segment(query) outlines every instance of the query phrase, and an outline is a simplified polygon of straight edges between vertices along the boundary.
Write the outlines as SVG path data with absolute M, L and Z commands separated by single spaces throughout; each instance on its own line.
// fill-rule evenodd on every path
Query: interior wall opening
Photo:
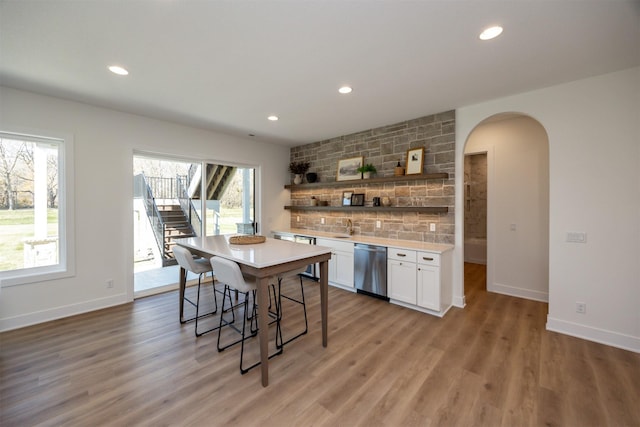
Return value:
M 506 113 L 493 116 L 483 121 L 470 133 L 465 146 L 464 213 L 464 286 L 465 298 L 469 303 L 479 280 L 485 283 L 484 290 L 524 298 L 548 302 L 549 260 L 549 150 L 548 136 L 542 125 L 531 117 L 517 113 Z

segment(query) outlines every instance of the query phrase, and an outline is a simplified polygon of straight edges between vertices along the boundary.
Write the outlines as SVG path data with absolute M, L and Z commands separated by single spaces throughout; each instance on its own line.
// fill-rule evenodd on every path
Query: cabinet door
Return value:
M 440 268 L 432 266 L 419 265 L 417 275 L 418 279 L 417 290 L 417 305 L 426 308 L 437 311 L 440 311 Z
M 351 253 L 339 251 L 335 251 L 335 255 L 331 255 L 336 257 L 336 268 L 335 277 L 334 281 L 339 284 L 345 286 L 353 288 L 354 286 L 354 255 Z
M 388 296 L 392 299 L 416 305 L 416 264 L 391 259 L 387 261 L 388 289 Z
M 336 282 L 337 274 L 337 263 L 338 265 L 337 256 L 335 250 L 332 250 L 331 255 L 331 257 L 328 263 L 328 282 L 330 283 L 334 283 Z

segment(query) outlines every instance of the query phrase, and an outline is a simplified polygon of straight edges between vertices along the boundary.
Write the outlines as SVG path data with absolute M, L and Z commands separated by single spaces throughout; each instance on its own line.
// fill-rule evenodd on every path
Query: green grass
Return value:
M 4 271 L 23 268 L 24 259 L 23 250 L 23 240 L 33 236 L 34 209 L 26 209 L 10 210 L 2 209 L 0 212 L 0 271 Z M 48 236 L 58 236 L 58 209 L 48 209 L 47 221 L 48 223 Z
M 0 212 L 0 271 L 4 271 L 22 268 L 24 263 L 23 244 L 23 240 L 33 236 L 34 209 L 26 209 L 10 210 L 2 209 Z M 223 208 L 220 217 L 220 233 L 224 234 L 237 233 L 236 223 L 242 221 L 242 208 Z M 58 236 L 58 209 L 48 209 L 48 236 Z M 213 234 L 213 223 L 208 223 L 208 234 Z

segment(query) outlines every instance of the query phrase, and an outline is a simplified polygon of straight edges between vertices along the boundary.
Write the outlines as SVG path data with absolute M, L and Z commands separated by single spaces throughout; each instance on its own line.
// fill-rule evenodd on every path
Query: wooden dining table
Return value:
M 322 346 L 327 348 L 328 334 L 328 261 L 331 257 L 331 248 L 288 241 L 268 238 L 263 243 L 241 244 L 232 244 L 229 240 L 232 235 L 215 235 L 217 236 L 194 237 L 178 239 L 174 243 L 190 250 L 194 254 L 208 258 L 215 256 L 225 258 L 238 263 L 242 272 L 256 278 L 258 313 L 267 313 L 269 302 L 269 290 L 270 278 L 282 273 L 304 267 L 310 264 L 319 263 L 319 282 L 321 301 Z M 268 368 L 268 316 L 258 316 L 258 333 L 260 352 L 262 385 L 266 387 L 269 381 Z M 181 267 L 180 274 L 179 300 L 180 304 L 180 320 L 183 320 L 183 300 L 186 283 L 186 273 Z

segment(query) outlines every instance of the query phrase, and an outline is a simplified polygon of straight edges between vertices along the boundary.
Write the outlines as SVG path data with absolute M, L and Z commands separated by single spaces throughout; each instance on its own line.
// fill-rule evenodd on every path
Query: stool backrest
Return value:
M 217 281 L 224 283 L 233 288 L 245 293 L 256 289 L 254 284 L 247 283 L 237 263 L 221 257 L 212 257 L 210 260 L 211 265 L 216 274 Z
M 194 261 L 193 254 L 187 249 L 183 247 L 177 245 L 173 247 L 173 253 L 175 258 L 180 266 L 187 271 L 194 272 L 198 271 L 198 268 Z

